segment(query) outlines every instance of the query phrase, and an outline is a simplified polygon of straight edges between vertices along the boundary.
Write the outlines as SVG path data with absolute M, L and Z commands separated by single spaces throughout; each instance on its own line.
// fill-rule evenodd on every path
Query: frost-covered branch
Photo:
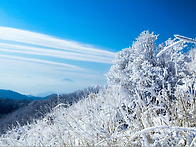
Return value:
M 196 39 L 195 41 L 194 39 L 183 36 L 179 35 L 175 34 L 177 35 L 174 35 L 176 38 L 186 42 L 189 42 L 196 43 Z
M 179 44 L 185 42 L 182 40 L 180 40 L 166 47 L 157 54 L 156 56 L 159 57 L 165 52 L 169 49 Z
M 157 130 L 161 131 L 159 130 L 162 129 L 163 129 L 175 131 L 186 131 L 191 132 L 195 134 L 196 134 L 196 128 L 189 128 L 174 126 L 176 127 L 164 126 L 166 125 L 162 126 L 157 126 L 146 128 L 134 134 L 130 137 L 130 140 L 134 140 L 136 137 L 145 133 L 147 133 Z M 131 131 L 130 134 L 132 134 Z

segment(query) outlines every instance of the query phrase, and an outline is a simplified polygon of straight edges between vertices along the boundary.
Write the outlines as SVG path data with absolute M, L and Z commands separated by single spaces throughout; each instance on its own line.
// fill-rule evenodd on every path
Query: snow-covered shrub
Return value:
M 163 44 L 156 46 L 155 42 L 158 36 L 148 32 L 149 31 L 143 31 L 140 35 L 136 40 L 131 47 L 124 49 L 117 54 L 114 63 L 115 63 L 111 68 L 107 75 L 108 83 L 110 85 L 119 85 L 133 98 L 138 97 L 138 95 L 143 98 L 151 97 L 152 98 L 158 94 L 162 90 L 167 96 L 171 98 L 175 98 L 174 94 L 176 85 L 182 84 L 180 80 L 182 78 L 180 73 L 190 74 L 187 68 L 186 63 L 190 62 L 190 58 L 185 54 L 179 51 L 185 47 L 185 44 L 183 43 L 172 46 L 174 44 L 175 44 L 177 39 L 173 40 L 169 39 L 165 42 L 165 46 Z M 156 52 L 158 53 L 165 48 L 169 48 L 167 50 L 157 57 L 155 53 Z
M 119 107 L 121 95 L 118 98 L 112 99 L 118 95 L 119 95 L 118 90 L 113 87 L 113 88 L 101 90 L 98 94 L 91 94 L 85 99 L 79 101 L 68 108 L 63 107 L 64 104 L 60 104 L 54 108 L 52 113 L 48 114 L 43 120 L 39 120 L 35 123 L 27 126 L 18 127 L 12 130 L 0 138 L 0 145 L 23 146 L 81 146 L 104 145 L 115 145 L 120 143 L 116 137 L 119 133 L 126 129 L 126 124 L 117 121 L 117 117 L 123 117 L 122 111 L 122 107 Z
M 156 46 L 155 41 L 157 39 L 157 35 L 151 34 L 147 31 L 144 31 L 136 40 L 131 47 L 125 49 L 118 53 L 117 54 L 113 65 L 107 75 L 108 83 L 111 87 L 118 85 L 120 87 L 120 91 L 124 91 L 124 98 L 128 102 L 123 104 L 127 111 L 126 115 L 123 119 L 131 130 L 137 132 L 147 128 L 151 128 L 164 125 L 168 126 L 189 127 L 196 127 L 196 122 L 195 107 L 196 95 L 195 93 L 196 89 L 195 82 L 196 78 L 195 71 L 195 54 L 195 48 L 191 52 L 186 54 L 180 51 L 188 46 L 187 42 L 195 42 L 195 40 L 177 35 L 176 39 L 169 39 L 163 44 Z M 153 134 L 147 134 L 151 136 L 146 136 L 142 133 L 141 137 L 149 143 L 150 142 L 156 145 L 160 145 L 160 140 L 164 140 L 166 145 L 171 145 L 170 143 L 174 141 L 172 138 L 165 135 L 169 132 L 164 130 L 163 136 L 167 136 L 168 140 L 161 138 L 155 140 L 157 141 L 152 141 Z M 183 145 L 190 145 L 185 138 L 184 142 L 187 142 Z M 182 140 L 179 140 L 174 143 L 177 144 Z M 170 134 L 177 132 L 173 132 L 169 129 Z M 191 139 L 194 140 L 194 134 Z M 141 142 L 137 140 L 137 143 Z M 158 141 L 158 144 L 155 142 Z
M 102 145 L 107 146 L 128 146 L 126 145 L 135 146 L 156 146 L 187 145 L 196 145 L 195 136 L 196 138 L 196 128 L 188 126 L 187 127 L 176 124 L 171 124 L 178 121 L 174 119 L 170 120 L 170 116 L 166 115 L 165 116 L 161 115 L 157 116 L 155 112 L 161 108 L 155 107 L 148 107 L 144 109 L 138 109 L 136 115 L 137 119 L 132 119 L 127 109 L 120 105 L 127 102 L 122 93 L 119 93 L 119 87 L 110 87 L 112 88 L 107 88 L 101 91 L 97 94 L 92 94 L 78 102 L 67 108 L 63 107 L 63 104 L 60 104 L 53 109 L 52 113 L 48 114 L 43 120 L 36 121 L 36 123 L 25 126 L 15 128 L 0 138 L 0 142 L 1 146 L 73 146 L 98 146 Z M 183 121 L 183 116 L 181 118 Z
M 116 64 L 111 67 L 111 68 L 107 75 L 108 83 L 110 85 L 120 85 L 127 93 L 131 94 L 135 94 L 138 88 L 145 91 L 145 89 L 143 88 L 151 87 L 151 79 L 154 73 L 153 72 L 151 67 L 154 67 L 155 62 L 154 57 L 155 47 L 155 43 L 154 43 L 157 38 L 157 36 L 153 34 L 149 34 L 149 32 L 143 32 L 137 39 L 137 41 L 133 43 L 132 47 L 126 48 L 128 49 L 123 49 L 122 51 L 117 53 L 114 63 Z

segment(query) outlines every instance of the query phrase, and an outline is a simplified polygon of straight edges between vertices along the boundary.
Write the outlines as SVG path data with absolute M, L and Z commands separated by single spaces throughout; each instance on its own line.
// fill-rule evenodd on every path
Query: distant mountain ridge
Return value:
M 42 98 L 40 97 L 30 96 L 24 95 L 14 91 L 10 90 L 8 90 L 0 89 L 0 98 L 5 98 L 19 100 L 38 100 Z

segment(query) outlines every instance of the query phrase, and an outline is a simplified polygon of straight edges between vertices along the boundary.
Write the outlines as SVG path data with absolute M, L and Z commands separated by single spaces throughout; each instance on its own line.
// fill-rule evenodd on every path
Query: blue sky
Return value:
M 106 79 L 104 75 L 110 69 L 114 54 L 124 48 L 129 47 L 138 35 L 145 30 L 153 31 L 160 35 L 157 43 L 161 43 L 171 36 L 173 39 L 173 34 L 178 34 L 193 38 L 196 38 L 196 0 L 163 0 L 165 1 L 157 0 L 93 0 L 5 0 L 0 0 L 0 84 L 0 88 L 14 90 L 22 93 L 35 95 L 50 91 L 52 92 L 67 93 L 93 85 L 97 84 L 102 85 L 106 85 Z

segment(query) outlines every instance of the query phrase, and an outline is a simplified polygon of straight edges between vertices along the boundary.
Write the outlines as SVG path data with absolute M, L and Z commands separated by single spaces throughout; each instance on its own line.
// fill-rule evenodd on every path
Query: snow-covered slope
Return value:
M 96 86 L 95 87 L 91 87 L 81 90 L 79 90 L 75 92 L 69 94 L 57 95 L 56 94 L 52 95 L 46 99 L 38 100 L 30 102 L 28 102 L 25 106 L 18 109 L 14 111 L 13 112 L 3 116 L 0 119 L 0 134 L 4 133 L 9 129 L 10 129 L 14 126 L 18 125 L 19 124 L 22 126 L 28 123 L 32 123 L 35 120 L 43 118 L 47 113 L 51 112 L 52 109 L 60 103 L 63 103 L 67 105 L 71 105 L 72 103 L 76 102 L 84 97 L 88 96 L 91 93 L 96 93 L 99 91 L 100 87 Z

